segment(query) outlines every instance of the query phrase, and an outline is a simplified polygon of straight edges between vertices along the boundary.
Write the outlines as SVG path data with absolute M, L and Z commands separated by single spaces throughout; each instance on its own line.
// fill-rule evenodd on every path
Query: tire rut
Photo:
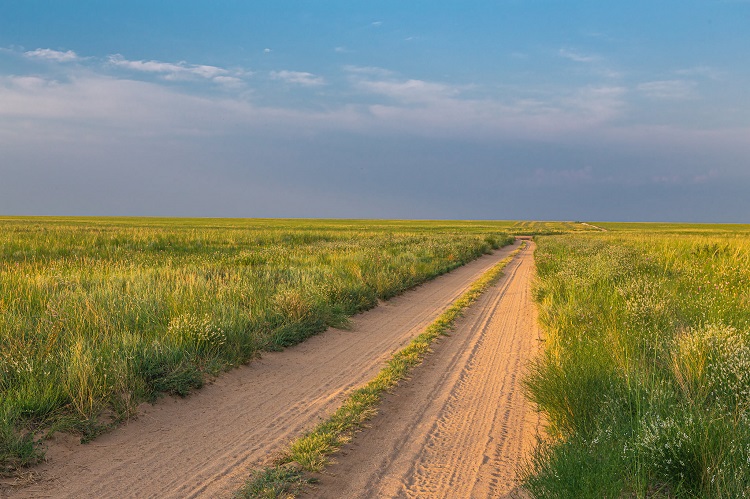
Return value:
M 525 365 L 539 347 L 539 331 L 536 320 L 536 310 L 530 295 L 530 279 L 533 272 L 533 244 L 506 267 L 505 276 L 469 309 L 450 337 L 441 339 L 423 365 L 416 369 L 409 380 L 384 399 L 379 415 L 372 420 L 370 428 L 355 436 L 354 442 L 344 448 L 335 465 L 319 477 L 321 484 L 308 493 L 308 497 L 374 497 L 433 498 L 518 496 L 517 469 L 533 446 L 541 421 L 522 394 L 521 381 Z

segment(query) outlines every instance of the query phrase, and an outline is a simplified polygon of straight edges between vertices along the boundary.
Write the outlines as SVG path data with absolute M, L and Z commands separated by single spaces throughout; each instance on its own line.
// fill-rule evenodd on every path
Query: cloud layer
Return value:
M 306 216 L 496 218 L 662 219 L 672 213 L 670 206 L 698 188 L 713 194 L 682 215 L 695 220 L 746 207 L 739 201 L 725 198 L 737 185 L 750 188 L 748 126 L 701 126 L 679 122 L 653 123 L 637 104 L 647 100 L 653 109 L 670 111 L 685 100 L 700 100 L 704 82 L 720 77 L 718 71 L 702 67 L 675 70 L 660 79 L 600 74 L 607 60 L 570 49 L 559 49 L 555 56 L 564 64 L 585 68 L 585 79 L 531 87 L 489 86 L 420 77 L 377 66 L 342 65 L 322 74 L 286 69 L 230 68 L 218 65 L 131 59 L 117 53 L 100 59 L 71 52 L 41 48 L 12 54 L 37 66 L 26 74 L 0 74 L 0 146 L 4 152 L 0 212 L 26 214 L 155 214 L 209 216 Z M 536 199 L 536 208 L 523 211 L 527 197 Z M 646 206 L 660 209 L 649 217 Z
M 303 86 L 320 86 L 325 84 L 325 80 L 321 77 L 308 72 L 282 70 L 280 71 L 270 71 L 270 77 L 275 80 L 280 80 L 291 84 L 295 84 Z
M 70 50 L 64 51 L 59 51 L 47 48 L 40 48 L 35 50 L 25 52 L 24 55 L 29 58 L 46 60 L 58 62 L 72 62 L 80 59 L 76 53 Z

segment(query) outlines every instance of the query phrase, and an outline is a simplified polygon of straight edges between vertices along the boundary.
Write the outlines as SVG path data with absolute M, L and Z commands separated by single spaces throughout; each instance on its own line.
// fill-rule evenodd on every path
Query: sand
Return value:
M 501 281 L 482 296 L 461 319 L 451 336 L 440 340 L 433 352 L 408 380 L 386 397 L 369 427 L 357 435 L 335 458 L 337 463 L 318 476 L 319 482 L 305 497 L 342 498 L 453 498 L 524 497 L 518 486 L 518 468 L 532 449 L 541 425 L 540 416 L 522 394 L 521 378 L 528 361 L 540 349 L 540 332 L 530 290 L 530 278 L 533 272 L 533 245 L 521 253 L 507 268 Z

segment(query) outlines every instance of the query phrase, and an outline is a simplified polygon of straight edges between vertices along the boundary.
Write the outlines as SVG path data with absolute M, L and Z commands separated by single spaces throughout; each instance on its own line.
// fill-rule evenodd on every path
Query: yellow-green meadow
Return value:
M 509 242 L 508 230 L 514 222 L 422 222 L 330 220 L 147 219 L 76 218 L 0 218 L 0 470 L 8 470 L 39 459 L 37 440 L 52 430 L 74 431 L 87 439 L 130 415 L 139 402 L 155 399 L 161 393 L 184 395 L 203 384 L 205 377 L 250 360 L 257 352 L 292 345 L 331 326 L 345 326 L 348 317 Z
M 601 224 L 606 233 L 539 238 L 536 256 L 538 275 L 535 292 L 546 334 L 544 352 L 526 380 L 530 398 L 539 404 L 548 421 L 548 436 L 538 448 L 526 472 L 526 485 L 534 497 L 744 497 L 750 494 L 750 238 L 748 225 Z

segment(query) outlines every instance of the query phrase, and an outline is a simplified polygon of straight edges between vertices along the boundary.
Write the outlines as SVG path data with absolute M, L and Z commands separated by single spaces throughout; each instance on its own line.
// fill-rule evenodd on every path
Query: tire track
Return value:
M 320 485 L 307 494 L 312 497 L 399 497 L 412 498 L 499 497 L 521 494 L 516 488 L 517 468 L 531 449 L 541 421 L 522 395 L 520 382 L 525 364 L 538 348 L 539 331 L 536 321 L 536 310 L 530 296 L 530 279 L 533 272 L 533 244 L 506 267 L 506 275 L 476 303 L 459 323 L 451 337 L 442 339 L 422 366 L 415 371 L 411 380 L 398 388 L 384 400 L 371 428 L 356 436 L 354 442 L 344 449 L 338 463 L 320 477 Z

